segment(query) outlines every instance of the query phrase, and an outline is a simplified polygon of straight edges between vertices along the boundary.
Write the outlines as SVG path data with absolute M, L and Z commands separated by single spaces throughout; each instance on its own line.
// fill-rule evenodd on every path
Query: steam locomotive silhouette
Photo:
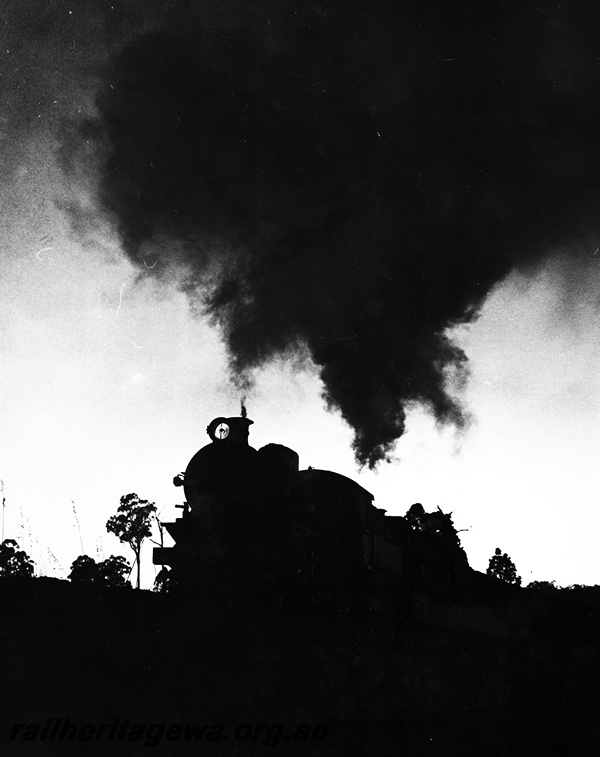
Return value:
M 330 471 L 314 469 L 299 470 L 299 454 L 286 446 L 271 443 L 257 450 L 248 444 L 249 428 L 254 422 L 243 415 L 239 417 L 217 417 L 206 428 L 211 441 L 193 456 L 184 473 L 175 477 L 174 484 L 183 486 L 186 500 L 182 515 L 173 522 L 163 524 L 176 543 L 173 547 L 154 548 L 153 564 L 168 566 L 181 575 L 191 579 L 205 575 L 207 571 L 236 571 L 237 578 L 275 580 L 282 578 L 332 582 L 357 571 L 371 571 L 383 577 L 398 579 L 403 571 L 403 551 L 409 559 L 409 571 L 433 569 L 440 549 L 428 550 L 426 536 L 416 533 L 421 527 L 400 516 L 390 516 L 373 504 L 373 495 L 347 477 Z

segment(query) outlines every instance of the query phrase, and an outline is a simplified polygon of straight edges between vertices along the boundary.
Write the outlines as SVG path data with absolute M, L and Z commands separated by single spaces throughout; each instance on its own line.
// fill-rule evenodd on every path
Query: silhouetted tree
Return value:
M 127 543 L 133 551 L 137 565 L 137 576 L 136 587 L 140 589 L 140 557 L 143 540 L 151 535 L 151 525 L 153 516 L 156 511 L 156 506 L 147 500 L 142 500 L 134 493 L 120 497 L 120 505 L 116 514 L 109 519 L 106 524 L 107 531 L 115 534 L 123 543 Z
M 123 556 L 112 556 L 98 563 L 92 558 L 86 555 L 81 555 L 72 564 L 69 579 L 74 582 L 86 582 L 111 588 L 129 587 L 130 585 L 127 579 L 131 571 L 131 566 Z
M 410 507 L 405 516 L 405 519 L 414 530 L 421 531 L 424 529 L 424 520 L 425 512 L 422 503 L 415 503 Z
M 163 567 L 156 576 L 154 584 L 153 591 L 159 593 L 166 593 L 170 591 L 171 585 L 171 571 L 165 567 Z
M 416 531 L 435 535 L 440 537 L 446 541 L 460 547 L 460 541 L 458 537 L 458 533 L 453 523 L 452 517 L 452 513 L 444 513 L 438 506 L 437 511 L 430 513 L 425 512 L 423 505 L 420 503 L 415 503 L 410 507 L 405 516 L 406 522 Z
M 526 588 L 528 589 L 532 589 L 548 593 L 551 592 L 558 591 L 559 587 L 556 585 L 555 581 L 533 581 L 528 584 Z
M 98 573 L 99 579 L 103 585 L 111 588 L 130 587 L 128 579 L 131 571 L 131 567 L 125 557 L 112 555 L 98 564 Z
M 71 571 L 68 577 L 72 582 L 95 582 L 96 578 L 97 578 L 98 566 L 95 560 L 87 555 L 81 555 L 71 564 Z
M 24 551 L 19 549 L 18 543 L 11 539 L 5 539 L 0 546 L 0 577 L 7 578 L 18 577 L 29 578 L 33 575 L 34 567 L 34 563 Z
M 491 576 L 501 579 L 507 583 L 519 586 L 521 585 L 521 579 L 517 574 L 515 565 L 506 553 L 501 553 L 500 549 L 496 548 L 495 553 L 490 559 L 486 573 Z

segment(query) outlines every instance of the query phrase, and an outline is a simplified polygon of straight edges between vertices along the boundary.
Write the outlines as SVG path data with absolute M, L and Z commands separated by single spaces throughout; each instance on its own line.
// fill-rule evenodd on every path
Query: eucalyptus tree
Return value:
M 151 527 L 156 511 L 155 504 L 141 498 L 134 492 L 121 497 L 117 513 L 109 518 L 106 524 L 107 531 L 116 535 L 122 543 L 127 543 L 134 553 L 137 570 L 136 588 L 140 589 L 140 558 L 143 541 L 151 535 Z

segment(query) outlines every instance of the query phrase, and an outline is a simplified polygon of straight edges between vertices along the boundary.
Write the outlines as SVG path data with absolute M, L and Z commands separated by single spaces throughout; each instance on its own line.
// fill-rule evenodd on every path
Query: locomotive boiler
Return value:
M 368 570 L 395 577 L 401 574 L 401 544 L 408 526 L 403 518 L 385 515 L 385 511 L 374 506 L 372 494 L 347 477 L 330 471 L 311 468 L 300 471 L 298 454 L 288 447 L 272 443 L 255 450 L 248 442 L 251 420 L 243 415 L 238 417 L 217 417 L 206 428 L 211 441 L 192 457 L 184 473 L 174 478 L 174 484 L 183 486 L 185 497 L 182 516 L 164 526 L 175 542 L 174 546 L 155 548 L 153 558 L 155 564 L 170 567 L 180 575 L 190 578 L 205 575 L 207 571 L 234 572 L 239 576 L 275 580 L 284 577 L 296 580 L 333 581 L 358 570 Z

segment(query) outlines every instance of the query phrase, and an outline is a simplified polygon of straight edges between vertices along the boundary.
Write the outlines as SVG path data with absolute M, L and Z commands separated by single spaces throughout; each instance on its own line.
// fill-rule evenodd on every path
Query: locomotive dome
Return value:
M 256 450 L 248 444 L 249 426 L 254 422 L 244 417 L 216 417 L 208 426 L 206 430 L 212 441 L 196 453 L 189 462 L 184 475 L 184 491 L 188 501 L 193 501 L 200 495 L 213 492 L 225 488 L 230 488 L 231 484 L 247 478 L 252 473 Z

